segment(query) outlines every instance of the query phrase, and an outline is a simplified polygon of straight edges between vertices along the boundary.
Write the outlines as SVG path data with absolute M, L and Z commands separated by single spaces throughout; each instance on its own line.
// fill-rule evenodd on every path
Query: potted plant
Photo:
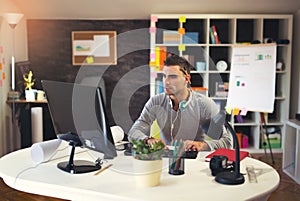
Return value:
M 33 79 L 33 75 L 32 71 L 28 71 L 30 72 L 23 75 L 23 76 L 25 88 L 25 97 L 27 101 L 33 101 L 35 100 L 35 96 L 36 90 L 32 89 L 35 80 Z
M 134 159 L 133 162 L 133 167 L 135 172 L 136 178 L 136 182 L 137 186 L 142 187 L 147 187 L 156 186 L 160 184 L 160 180 L 162 169 L 162 159 L 164 152 L 165 145 L 160 141 L 159 140 L 156 144 L 152 144 L 148 145 L 144 140 L 141 140 L 137 141 L 133 140 L 132 143 L 133 143 L 132 154 Z

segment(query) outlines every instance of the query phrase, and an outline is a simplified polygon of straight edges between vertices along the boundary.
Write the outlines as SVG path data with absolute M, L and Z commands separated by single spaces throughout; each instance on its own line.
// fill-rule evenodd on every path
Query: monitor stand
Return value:
M 78 174 L 92 172 L 101 169 L 101 164 L 99 163 L 81 160 L 75 160 L 74 162 L 74 155 L 75 151 L 76 143 L 75 143 L 71 141 L 68 144 L 72 146 L 71 153 L 69 159 L 69 161 L 61 162 L 57 164 L 57 167 L 62 170 L 69 173 L 74 174 Z

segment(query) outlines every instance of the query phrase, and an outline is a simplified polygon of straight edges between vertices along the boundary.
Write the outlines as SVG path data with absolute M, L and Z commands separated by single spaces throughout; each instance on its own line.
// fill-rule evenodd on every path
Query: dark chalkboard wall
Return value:
M 133 122 L 139 115 L 143 106 L 149 97 L 149 69 L 148 65 L 149 61 L 149 20 L 27 20 L 28 42 L 28 52 L 32 70 L 36 80 L 35 88 L 41 89 L 41 79 L 69 82 L 79 82 L 85 77 L 103 75 L 106 87 L 107 112 L 111 125 L 117 124 L 122 126 L 126 133 Z M 72 66 L 72 42 L 71 35 L 72 31 L 117 31 L 117 65 L 105 66 Z M 133 92 L 127 93 L 133 88 L 137 89 Z M 120 84 L 120 80 L 126 79 L 124 83 Z M 115 100 L 115 104 L 111 100 Z M 116 102 L 119 107 L 116 107 Z

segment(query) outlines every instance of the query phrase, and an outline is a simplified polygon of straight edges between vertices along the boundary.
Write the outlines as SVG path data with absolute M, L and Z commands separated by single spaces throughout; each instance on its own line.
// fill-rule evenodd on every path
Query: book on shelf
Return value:
M 238 140 L 240 149 L 241 148 L 248 148 L 249 144 L 248 146 L 249 142 L 249 137 L 246 135 L 242 133 L 238 132 L 236 133 Z
M 167 48 L 164 46 L 160 46 L 162 47 L 156 47 L 155 50 L 155 59 L 156 71 L 162 71 L 164 66 L 164 63 L 166 59 L 167 55 Z
M 216 44 L 220 44 L 220 42 L 216 28 L 216 27 L 214 24 L 211 28 L 212 34 L 213 32 L 213 36 L 215 43 Z
M 156 86 L 156 92 L 155 90 L 156 94 L 158 94 L 165 92 L 164 91 L 164 86 L 163 81 L 159 80 L 156 80 L 155 84 Z
M 210 32 L 209 30 L 210 34 L 211 44 L 216 44 L 213 32 L 212 27 L 210 27 Z
M 206 95 L 206 93 L 208 89 L 204 87 L 202 87 L 198 86 L 200 87 L 196 86 L 198 87 L 192 86 L 191 88 L 192 90 L 202 94 L 205 95 Z
M 164 67 L 164 63 L 167 57 L 167 47 L 163 46 L 161 47 L 160 48 L 160 70 L 162 71 Z
M 229 83 L 227 82 L 216 82 L 215 95 L 217 97 L 227 97 L 228 95 Z

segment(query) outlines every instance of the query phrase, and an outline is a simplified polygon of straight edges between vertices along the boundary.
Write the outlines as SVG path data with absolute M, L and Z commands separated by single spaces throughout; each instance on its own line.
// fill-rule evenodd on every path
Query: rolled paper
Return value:
M 69 153 L 68 149 L 66 152 L 62 153 L 58 153 L 57 150 L 61 143 L 61 140 L 59 139 L 53 139 L 55 140 L 43 141 L 45 142 L 34 143 L 31 147 L 31 157 L 33 161 L 33 162 L 38 163 L 46 162 L 52 159 L 52 160 L 56 158 L 63 157 L 69 154 Z
M 122 141 L 124 137 L 124 133 L 123 129 L 119 126 L 113 126 L 109 129 L 111 129 L 112 135 L 115 143 L 120 142 Z
M 32 143 L 42 142 L 43 140 L 43 108 L 41 107 L 32 107 L 31 110 L 31 119 L 32 137 Z

